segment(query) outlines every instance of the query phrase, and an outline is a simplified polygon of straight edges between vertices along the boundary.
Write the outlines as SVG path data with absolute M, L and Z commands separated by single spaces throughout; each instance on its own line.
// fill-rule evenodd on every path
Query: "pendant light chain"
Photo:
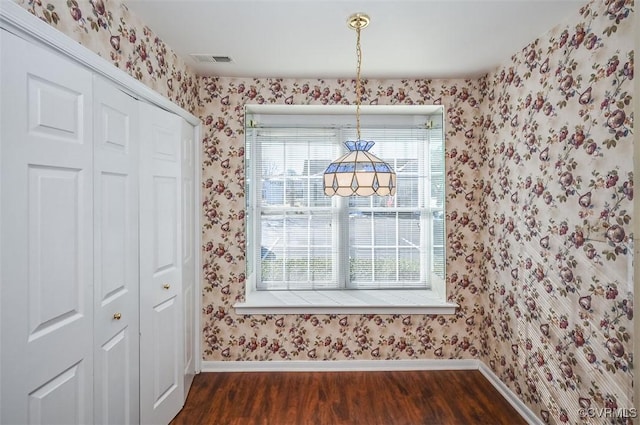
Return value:
M 356 28 L 357 38 L 356 48 L 357 60 L 356 92 L 356 120 L 357 140 L 361 140 L 360 121 L 361 90 L 361 77 L 360 75 L 361 71 L 362 55 L 360 38 L 361 30 L 361 24 L 359 23 Z
M 369 16 L 358 13 L 350 16 L 347 22 L 350 28 L 355 30 L 357 34 L 356 52 L 357 56 L 356 93 L 355 101 L 356 107 L 356 120 L 357 140 L 343 142 L 349 151 L 331 163 L 325 170 L 323 174 L 324 185 L 324 193 L 328 196 L 350 196 L 354 195 L 363 196 L 377 195 L 382 196 L 394 196 L 396 192 L 396 175 L 391 166 L 368 151 L 376 142 L 361 140 L 360 115 L 362 85 L 361 76 L 362 55 L 361 42 L 361 30 L 367 27 L 370 21 Z

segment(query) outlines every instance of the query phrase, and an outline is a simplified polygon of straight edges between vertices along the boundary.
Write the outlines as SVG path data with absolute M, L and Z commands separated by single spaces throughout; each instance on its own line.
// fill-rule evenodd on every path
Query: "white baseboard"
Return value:
M 491 369 L 491 368 L 481 361 L 478 361 L 478 369 L 493 386 L 530 425 L 543 425 L 543 423 L 537 415 L 523 403 L 520 399 Z
M 315 361 L 202 361 L 202 372 L 262 372 L 267 371 L 282 372 L 305 371 L 309 372 L 326 371 L 373 371 L 378 370 L 382 371 L 421 370 L 478 370 L 478 359 L 462 360 L 434 359 L 432 360 L 347 360 Z
M 359 360 L 311 361 L 201 361 L 201 372 L 312 372 L 345 371 L 397 371 L 420 370 L 479 370 L 493 386 L 530 425 L 543 425 L 540 420 L 495 374 L 487 365 L 480 360 L 474 359 L 428 359 L 424 360 Z

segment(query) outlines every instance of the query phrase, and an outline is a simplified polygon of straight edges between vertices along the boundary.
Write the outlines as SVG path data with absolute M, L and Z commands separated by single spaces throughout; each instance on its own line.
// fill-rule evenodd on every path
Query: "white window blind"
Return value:
M 352 116 L 345 117 L 294 115 L 263 120 L 265 117 L 247 116 L 245 160 L 246 168 L 247 224 L 247 259 L 248 275 L 254 277 L 256 290 L 391 289 L 430 289 L 433 277 L 444 279 L 445 268 L 444 231 L 444 142 L 440 116 L 391 118 L 380 115 L 363 120 L 362 139 L 376 142 L 370 152 L 391 164 L 397 175 L 397 192 L 395 196 L 347 197 L 326 197 L 322 189 L 323 173 L 328 164 L 345 151 L 343 141 L 357 139 Z

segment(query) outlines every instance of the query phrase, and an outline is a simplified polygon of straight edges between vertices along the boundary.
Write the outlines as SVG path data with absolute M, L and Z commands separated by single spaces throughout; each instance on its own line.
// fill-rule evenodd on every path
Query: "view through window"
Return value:
M 397 192 L 394 196 L 346 197 L 326 197 L 323 190 L 323 173 L 328 164 L 346 151 L 343 142 L 356 139 L 355 118 L 351 107 L 339 113 L 301 113 L 301 107 L 296 107 L 294 112 L 262 113 L 247 113 L 245 117 L 245 148 L 247 216 L 247 275 L 254 280 L 256 290 L 389 289 L 400 288 L 430 289 L 434 279 L 444 279 L 445 272 L 444 221 L 444 137 L 441 107 L 432 107 L 426 112 L 412 113 L 410 109 L 402 108 L 402 113 L 392 112 L 394 107 L 364 108 L 361 123 L 362 140 L 375 141 L 370 151 L 391 165 L 397 174 Z

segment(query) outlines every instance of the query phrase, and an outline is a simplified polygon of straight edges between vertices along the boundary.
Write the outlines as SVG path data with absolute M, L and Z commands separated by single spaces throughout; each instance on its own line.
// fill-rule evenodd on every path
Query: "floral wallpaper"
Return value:
M 633 4 L 629 1 L 594 1 L 576 11 L 575 18 L 558 26 L 509 58 L 496 71 L 477 80 L 366 80 L 364 86 L 365 102 L 376 104 L 444 104 L 447 115 L 447 267 L 448 297 L 462 306 L 455 316 L 383 315 L 302 315 L 236 316 L 231 305 L 244 297 L 243 105 L 251 103 L 288 104 L 337 104 L 354 102 L 354 81 L 204 77 L 200 85 L 201 116 L 206 126 L 204 141 L 204 360 L 253 360 L 481 358 L 546 423 L 608 423 L 612 418 L 588 416 L 604 408 L 631 409 L 633 286 L 631 229 L 633 188 L 632 98 L 633 58 L 632 32 Z
M 489 349 L 484 359 L 503 381 L 547 423 L 596 423 L 611 419 L 588 417 L 597 408 L 632 409 L 633 259 L 632 221 L 633 213 L 633 112 L 632 101 L 634 70 L 633 41 L 633 1 L 618 0 L 595 1 L 582 7 L 575 19 L 536 40 L 479 83 L 485 102 L 481 107 L 486 148 L 480 161 L 486 190 L 480 205 L 484 227 L 482 240 L 486 248 L 479 271 L 482 281 L 485 316 L 482 339 Z
M 203 120 L 203 360 L 223 361 L 478 358 L 490 367 L 511 390 L 547 424 L 628 423 L 627 419 L 593 415 L 600 409 L 632 409 L 633 276 L 632 263 L 633 241 L 633 113 L 632 104 L 634 69 L 632 35 L 635 13 L 633 0 L 593 0 L 576 11 L 576 15 L 530 43 L 489 74 L 474 80 L 397 79 L 364 81 L 364 102 L 374 104 L 444 104 L 446 113 L 447 225 L 447 297 L 461 306 L 454 316 L 396 315 L 235 315 L 232 305 L 244 297 L 245 274 L 243 105 L 254 103 L 287 104 L 346 104 L 355 102 L 353 79 L 309 79 L 199 77 L 118 0 L 52 0 L 13 0 L 26 9 Z
M 17 4 L 86 47 L 189 112 L 194 113 L 198 95 L 197 76 L 188 66 L 183 59 L 179 57 L 119 0 L 14 0 Z
M 244 178 L 244 143 L 243 124 L 244 104 L 347 104 L 355 102 L 355 80 L 242 79 L 238 78 L 203 77 L 200 86 L 201 116 L 205 124 L 203 145 L 204 271 L 203 299 L 204 317 L 203 342 L 205 360 L 286 360 L 470 358 L 479 356 L 483 350 L 479 327 L 485 314 L 480 289 L 482 283 L 476 272 L 483 250 L 480 238 L 481 217 L 479 207 L 483 186 L 477 159 L 481 157 L 481 132 L 479 86 L 475 81 L 395 80 L 366 80 L 363 85 L 363 104 L 445 104 L 448 116 L 447 129 L 449 193 L 447 198 L 449 299 L 460 304 L 457 314 L 450 316 L 389 315 L 263 315 L 241 316 L 235 314 L 233 305 L 244 298 L 245 285 Z

